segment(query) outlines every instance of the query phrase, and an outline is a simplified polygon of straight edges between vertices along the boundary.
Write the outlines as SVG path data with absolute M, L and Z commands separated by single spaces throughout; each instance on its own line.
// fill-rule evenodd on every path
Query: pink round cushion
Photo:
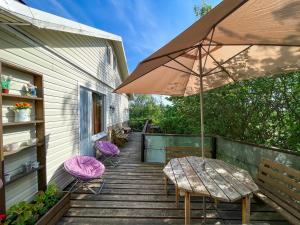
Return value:
M 108 141 L 96 141 L 95 144 L 95 148 L 105 155 L 111 156 L 115 156 L 120 154 L 120 151 L 118 147 L 112 143 Z
M 102 176 L 105 171 L 105 166 L 95 158 L 94 157 L 86 156 L 76 156 L 71 158 L 64 162 L 64 166 L 67 172 L 76 177 L 80 179 L 85 181 L 94 179 L 99 178 Z

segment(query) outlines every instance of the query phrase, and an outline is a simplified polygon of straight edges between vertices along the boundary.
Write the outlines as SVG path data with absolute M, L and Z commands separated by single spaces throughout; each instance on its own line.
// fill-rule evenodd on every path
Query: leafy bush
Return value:
M 35 224 L 38 219 L 42 216 L 52 207 L 57 203 L 62 196 L 62 194 L 54 184 L 50 184 L 45 192 L 39 192 L 35 197 L 33 202 L 31 203 L 25 202 L 23 201 L 9 208 L 5 221 L 4 225 L 31 225 Z
M 133 131 L 142 131 L 143 127 L 145 123 L 148 119 L 152 121 L 156 125 L 160 120 L 162 114 L 163 106 L 159 104 L 155 97 L 154 97 L 150 95 L 135 95 L 134 100 L 134 101 L 130 103 L 129 112 L 130 118 L 129 123 Z

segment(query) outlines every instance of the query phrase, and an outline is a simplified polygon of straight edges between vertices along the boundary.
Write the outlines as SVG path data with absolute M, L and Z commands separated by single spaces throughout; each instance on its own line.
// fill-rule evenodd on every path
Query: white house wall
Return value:
M 49 51 L 32 40 L 29 39 L 18 32 L 4 26 L 0 28 L 0 60 L 14 63 L 20 66 L 25 67 L 43 74 L 44 84 L 45 112 L 45 123 L 47 146 L 47 180 L 56 182 L 62 188 L 66 186 L 71 180 L 62 169 L 63 162 L 71 156 L 79 153 L 79 140 L 78 89 L 80 84 L 102 93 L 106 96 L 106 115 L 107 127 L 111 125 L 128 121 L 128 99 L 126 95 L 119 95 L 111 93 L 114 88 L 121 82 L 121 80 L 118 70 L 113 70 L 112 65 L 107 65 L 105 58 L 106 50 L 106 45 L 111 43 L 102 39 L 61 32 L 39 29 L 31 27 L 23 28 L 29 36 L 37 39 L 53 52 Z M 36 175 L 24 178 L 24 182 L 18 182 L 10 184 L 6 190 L 8 206 L 23 199 L 31 199 L 37 188 L 30 183 L 36 181 Z M 4 144 L 20 138 L 26 139 L 31 131 L 25 130 L 20 132 L 4 134 Z M 7 160 L 6 168 L 9 168 L 13 162 L 20 162 L 21 158 L 35 157 L 32 151 L 28 151 L 16 155 Z M 110 114 L 109 110 L 110 105 L 115 107 L 115 112 Z M 21 84 L 17 82 L 13 82 L 13 86 Z M 4 115 L 3 121 L 10 119 Z M 13 193 L 18 193 L 18 195 L 13 195 Z M 16 90 L 20 87 L 15 86 Z

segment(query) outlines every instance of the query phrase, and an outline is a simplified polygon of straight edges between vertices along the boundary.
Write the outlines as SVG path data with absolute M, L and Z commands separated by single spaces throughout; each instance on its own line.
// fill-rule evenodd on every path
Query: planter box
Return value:
M 70 199 L 71 195 L 69 192 L 65 192 L 62 198 L 44 215 L 37 221 L 35 225 L 46 225 L 44 224 L 51 225 L 55 225 L 60 219 L 68 210 L 70 207 Z

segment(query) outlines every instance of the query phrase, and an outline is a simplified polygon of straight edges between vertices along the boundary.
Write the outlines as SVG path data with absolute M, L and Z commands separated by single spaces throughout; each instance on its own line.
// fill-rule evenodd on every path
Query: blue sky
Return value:
M 193 12 L 193 5 L 200 4 L 201 0 L 24 0 L 28 5 L 35 8 L 60 16 L 109 32 L 119 35 L 123 38 L 129 71 L 132 72 L 138 63 L 153 52 L 161 47 L 193 23 L 196 19 Z M 208 0 L 206 2 L 214 6 L 221 0 Z

